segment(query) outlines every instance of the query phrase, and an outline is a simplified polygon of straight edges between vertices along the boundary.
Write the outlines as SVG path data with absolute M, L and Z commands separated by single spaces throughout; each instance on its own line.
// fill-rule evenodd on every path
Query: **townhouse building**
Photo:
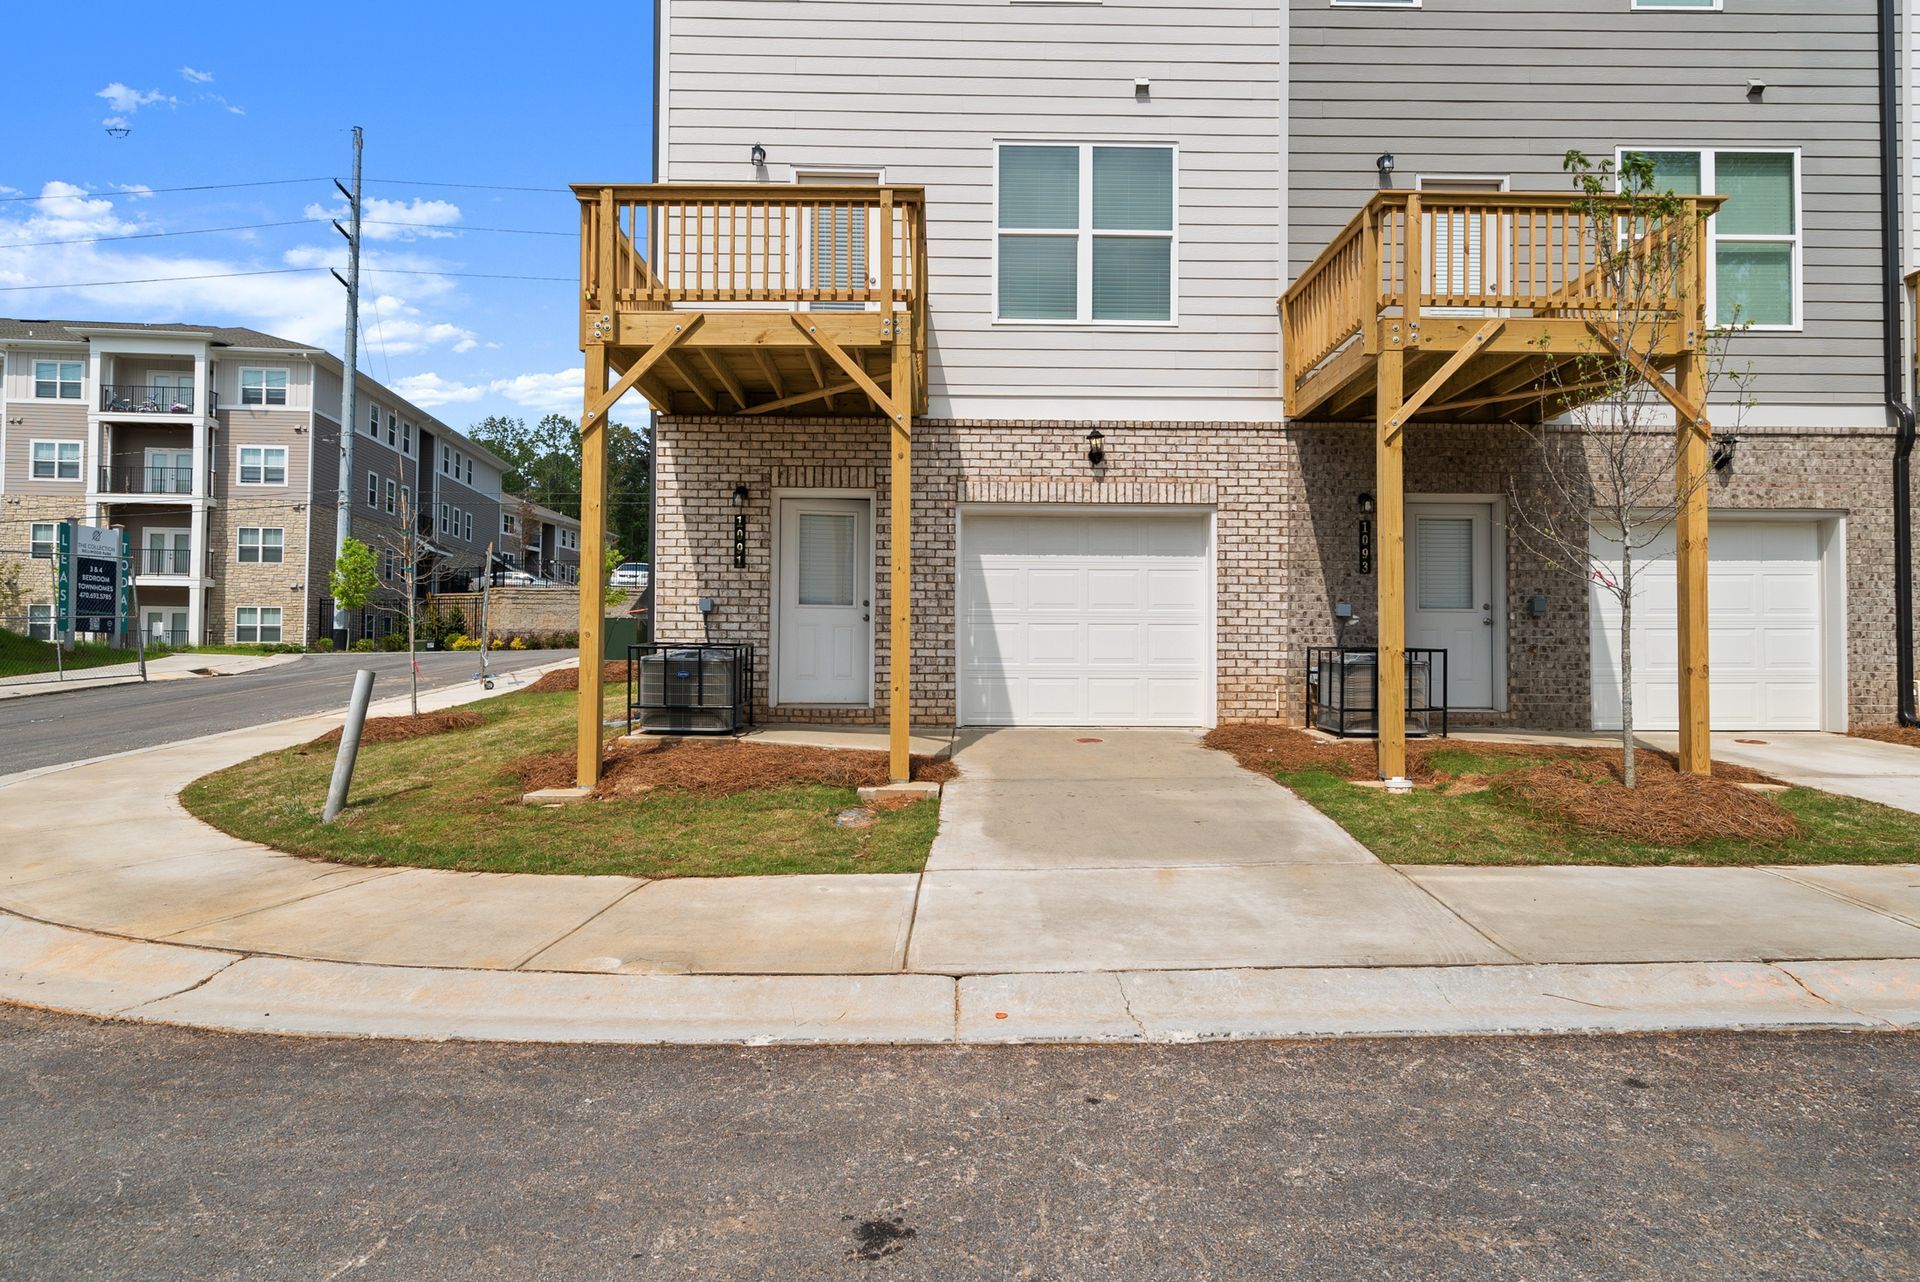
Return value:
M 52 622 L 51 545 L 54 523 L 69 518 L 128 528 L 134 551 L 141 628 L 149 637 L 172 645 L 238 642 L 310 643 L 333 634 L 329 578 L 333 567 L 341 459 L 341 363 L 325 350 L 251 330 L 197 325 L 2 319 L 0 334 L 0 554 L 22 562 L 28 630 L 49 636 Z M 500 527 L 500 459 L 362 373 L 358 378 L 348 513 L 350 531 L 378 555 L 382 587 L 373 605 L 348 621 L 351 635 L 372 637 L 394 628 L 404 594 L 403 514 L 414 514 L 427 583 L 474 577 L 485 567 L 485 548 Z
M 580 523 L 578 519 L 536 503 L 522 496 L 507 494 L 502 497 L 500 542 L 502 569 L 520 570 L 539 580 L 560 584 L 578 584 L 580 577 Z

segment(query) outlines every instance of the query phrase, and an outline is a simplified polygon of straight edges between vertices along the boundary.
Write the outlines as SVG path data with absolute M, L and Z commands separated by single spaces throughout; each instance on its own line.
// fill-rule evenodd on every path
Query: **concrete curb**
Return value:
M 138 673 L 94 676 L 77 675 L 68 680 L 30 681 L 22 678 L 0 683 L 0 701 L 141 683 Z M 213 654 L 198 656 L 206 660 L 201 666 L 210 671 L 153 671 L 156 660 L 149 663 L 148 682 L 166 682 L 203 679 L 240 674 L 219 671 L 225 659 L 244 658 L 250 660 L 241 671 L 250 673 L 284 665 L 305 657 L 304 652 L 272 655 L 244 656 Z
M 456 970 L 292 960 L 117 939 L 0 913 L 0 1001 L 67 1013 L 229 1032 L 415 1040 L 740 1045 L 1183 1043 L 1205 1040 L 1643 1033 L 1694 1031 L 1920 1031 L 1920 961 L 1346 968 L 1020 975 L 628 975 Z

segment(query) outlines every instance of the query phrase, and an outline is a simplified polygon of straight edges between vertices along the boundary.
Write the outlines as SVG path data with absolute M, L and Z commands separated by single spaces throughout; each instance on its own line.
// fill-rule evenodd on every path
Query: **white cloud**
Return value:
M 115 81 L 96 92 L 96 96 L 106 100 L 114 113 L 122 117 L 132 114 L 142 107 L 162 103 L 170 106 L 178 104 L 176 99 L 157 89 L 142 91 L 136 90 L 121 82 Z
M 180 74 L 189 82 L 198 84 L 211 83 L 215 78 L 213 73 L 198 70 L 190 66 L 183 66 L 180 70 Z
M 143 184 L 113 184 L 115 189 L 135 199 L 150 197 L 154 194 L 150 186 Z
M 393 387 L 398 393 L 422 408 L 434 409 L 445 405 L 467 403 L 479 400 L 487 390 L 481 386 L 463 384 L 443 377 L 434 372 L 425 372 L 394 380 Z
M 363 234 L 367 240 L 408 242 L 418 239 L 440 239 L 454 235 L 463 213 L 456 204 L 441 200 L 392 200 L 374 197 L 363 199 Z M 307 205 L 303 213 L 309 218 L 346 220 L 349 211 L 345 203 L 329 208 L 316 204 Z
M 544 413 L 553 412 L 577 416 L 581 409 L 585 387 L 585 367 L 574 368 L 550 373 L 529 373 L 491 381 L 487 390 L 519 406 Z

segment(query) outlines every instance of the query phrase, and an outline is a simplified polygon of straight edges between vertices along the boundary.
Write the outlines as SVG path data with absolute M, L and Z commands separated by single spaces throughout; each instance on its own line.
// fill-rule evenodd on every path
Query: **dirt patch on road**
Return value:
M 889 783 L 889 762 L 887 752 L 759 743 L 733 739 L 651 738 L 617 741 L 606 750 L 601 783 L 594 795 L 601 799 L 634 798 L 660 788 L 713 797 L 769 788 L 815 784 L 851 788 Z M 514 766 L 526 790 L 571 786 L 575 777 L 575 753 L 569 749 L 526 758 Z M 943 783 L 958 777 L 959 770 L 948 760 L 916 756 L 911 759 L 911 777 L 914 781 Z
M 403 741 L 478 726 L 484 719 L 476 712 L 465 710 L 452 710 L 408 716 L 367 718 L 363 726 L 360 742 L 364 745 Z M 331 746 L 339 743 L 343 730 L 336 728 L 312 741 L 309 746 Z

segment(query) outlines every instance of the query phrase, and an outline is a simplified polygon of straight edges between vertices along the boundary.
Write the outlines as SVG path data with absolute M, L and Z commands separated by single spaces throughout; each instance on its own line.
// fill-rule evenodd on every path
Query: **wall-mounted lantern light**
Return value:
M 1722 434 L 1714 436 L 1710 454 L 1711 465 L 1716 472 L 1725 473 L 1729 472 L 1733 464 L 1736 450 L 1739 443 L 1739 438 L 1730 434 Z
M 750 494 L 748 487 L 744 484 L 738 484 L 732 492 L 731 499 L 732 507 L 741 508 L 745 506 Z
M 1087 458 L 1090 466 L 1097 468 L 1105 463 L 1104 434 L 1097 428 L 1088 433 L 1086 437 L 1087 447 Z
M 1395 157 L 1393 153 L 1389 152 L 1380 154 L 1376 159 L 1376 168 L 1383 185 L 1390 185 L 1395 167 Z
M 750 155 L 751 164 L 757 168 L 766 166 L 768 154 L 764 146 L 756 142 L 751 148 Z
M 1374 500 L 1372 494 L 1368 492 L 1361 492 L 1357 498 L 1357 504 L 1360 512 L 1364 515 L 1371 515 L 1375 509 Z

